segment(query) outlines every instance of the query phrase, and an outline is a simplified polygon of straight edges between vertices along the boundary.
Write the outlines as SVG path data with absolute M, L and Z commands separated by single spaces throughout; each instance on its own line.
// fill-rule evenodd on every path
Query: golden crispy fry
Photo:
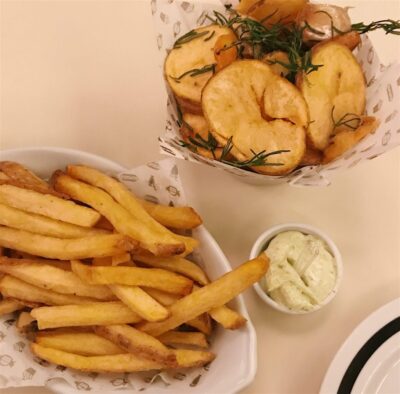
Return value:
M 112 232 L 114 231 L 114 228 L 110 222 L 103 216 L 101 216 L 99 220 L 95 225 L 94 227 L 97 228 Z
M 46 290 L 32 285 L 22 281 L 14 277 L 6 275 L 0 281 L 0 292 L 6 297 L 12 297 L 20 300 L 37 303 L 41 303 L 51 305 L 58 305 L 81 304 L 92 302 L 95 300 L 87 297 L 81 297 L 68 294 L 60 294 L 50 290 Z
M 48 307 L 42 307 L 31 310 L 31 314 L 38 322 L 39 329 L 55 328 L 60 327 L 68 327 L 119 324 L 129 324 L 138 322 L 142 319 L 122 302 L 95 302 L 91 303 L 78 305 L 71 305 Z
M 116 296 L 131 309 L 146 321 L 158 321 L 166 319 L 169 315 L 169 311 L 143 290 L 139 287 L 135 286 L 115 285 L 110 285 L 109 287 Z
M 42 194 L 29 190 L 16 187 L 12 185 L 0 185 L 0 203 L 28 212 L 38 214 L 49 217 L 53 219 L 62 221 L 85 227 L 91 227 L 101 218 L 99 213 L 90 208 L 78 205 L 71 201 L 64 200 L 55 196 Z
M 182 298 L 169 307 L 171 313 L 170 317 L 163 321 L 154 323 L 148 322 L 139 325 L 140 329 L 152 335 L 157 336 L 167 331 L 171 330 L 188 321 L 214 308 L 224 305 L 258 280 L 266 273 L 269 264 L 269 260 L 264 254 L 243 264 L 232 271 L 224 275 L 213 282 Z
M 20 164 L 15 162 L 6 161 L 2 161 L 0 164 L 0 173 L 6 175 L 0 178 L 0 183 L 4 183 L 27 189 L 33 190 L 40 193 L 45 194 L 52 194 L 60 197 L 64 197 L 51 188 L 49 184 L 40 178 L 36 176 L 33 172 L 29 170 Z
M 221 307 L 214 308 L 208 312 L 212 319 L 216 321 L 220 324 L 226 329 L 230 329 L 234 330 L 241 327 L 245 324 L 247 320 L 242 315 L 226 306 L 219 306 Z
M 33 260 L 21 259 L 13 259 L 5 257 L 0 257 L 0 272 L 6 273 L 26 282 L 38 287 L 64 294 L 72 294 L 78 296 L 95 298 L 101 300 L 112 300 L 116 298 L 107 286 L 93 285 L 89 285 L 83 282 L 77 275 L 73 273 L 54 266 Z
M 225 34 L 227 35 L 222 35 L 218 37 L 215 43 L 214 50 L 214 55 L 216 62 L 216 69 L 218 72 L 236 60 L 238 53 L 236 46 L 232 44 L 236 41 L 236 37 L 231 34 Z
M 174 207 L 156 204 L 149 202 L 145 200 L 139 200 L 139 201 L 148 213 L 158 222 L 163 225 L 167 227 L 178 229 L 192 229 L 197 227 L 202 224 L 202 219 L 193 208 L 186 206 L 180 206 Z
M 202 333 L 206 335 L 210 335 L 212 331 L 212 322 L 210 317 L 208 313 L 204 313 L 196 317 L 185 322 L 185 324 L 186 324 L 196 329 Z
M 143 286 L 155 288 L 175 294 L 189 294 L 194 283 L 189 279 L 166 270 L 151 268 L 145 268 L 118 266 L 114 267 L 95 267 L 87 266 L 77 261 L 71 261 L 72 270 L 84 281 L 91 284 L 116 284 L 132 286 Z
M 369 134 L 373 133 L 377 129 L 379 125 L 379 121 L 374 117 L 364 117 L 360 126 L 356 130 L 352 130 L 344 131 L 340 132 L 333 137 L 331 143 L 325 148 L 324 153 L 323 163 L 325 164 L 330 162 L 334 160 L 358 143 L 358 142 Z
M 84 356 L 96 356 L 122 354 L 127 352 L 107 339 L 90 332 L 77 332 L 61 330 L 54 330 L 50 331 L 42 331 L 37 333 L 35 342 L 42 346 L 76 354 Z
M 129 253 L 125 253 L 118 255 L 109 257 L 99 258 L 92 259 L 92 265 L 95 266 L 111 266 L 124 265 L 131 262 L 131 257 Z
M 255 0 L 242 0 L 235 9 L 241 14 L 247 15 L 259 21 L 263 21 L 264 25 L 269 26 L 278 23 L 288 23 L 293 21 L 296 19 L 297 15 L 308 1 L 308 0 Z
M 183 253 L 185 250 L 185 246 L 180 240 L 167 234 L 161 234 L 134 217 L 123 207 L 119 204 L 108 194 L 99 188 L 86 184 L 58 171 L 53 177 L 56 190 L 67 193 L 75 199 L 83 202 L 93 207 L 109 220 L 118 232 L 139 241 L 141 246 L 156 255 L 171 255 Z
M 107 234 L 107 231 L 95 228 L 91 228 L 79 226 L 73 224 L 52 219 L 44 216 L 22 211 L 0 203 L 0 225 L 11 227 L 17 229 L 28 231 L 33 233 L 61 238 L 75 238 L 103 234 Z
M 198 243 L 195 239 L 188 237 L 184 237 L 173 233 L 160 224 L 147 213 L 135 196 L 124 184 L 95 169 L 85 166 L 75 166 L 71 165 L 67 167 L 68 174 L 72 177 L 104 190 L 109 194 L 136 219 L 144 225 L 155 234 L 158 234 L 158 243 L 172 244 L 181 242 L 185 243 L 186 253 L 191 253 Z
M 35 308 L 42 306 L 42 303 L 38 302 L 34 302 L 17 298 L 10 297 L 6 299 L 15 301 L 23 305 L 24 307 L 32 309 Z
M 35 234 L 21 230 L 12 229 L 8 227 L 0 226 L 0 245 L 5 247 L 19 250 L 30 254 L 52 259 L 68 260 L 73 259 L 81 259 L 97 257 L 103 257 L 117 255 L 132 250 L 136 247 L 135 241 L 119 234 L 101 234 L 94 236 L 70 239 L 63 239 Z
M 18 310 L 23 309 L 25 306 L 21 303 L 13 299 L 9 299 L 5 298 L 7 299 L 0 300 L 0 316 L 11 313 Z
M 172 350 L 168 348 L 157 339 L 145 333 L 127 325 L 111 325 L 109 326 L 98 326 L 94 328 L 95 333 L 109 340 L 126 351 L 135 355 L 164 365 L 169 368 L 177 368 L 178 366 L 176 356 Z
M 165 269 L 171 271 L 181 274 L 193 280 L 202 285 L 209 283 L 209 281 L 204 271 L 196 264 L 191 261 L 185 259 L 180 257 L 171 257 L 167 258 L 151 256 L 139 255 L 134 255 L 133 259 L 140 262 L 152 267 Z
M 31 325 L 35 320 L 31 315 L 29 312 L 21 312 L 18 317 L 16 324 L 17 329 L 22 332 L 27 331 Z
M 315 165 L 321 164 L 322 162 L 323 155 L 321 151 L 314 149 L 311 147 L 307 147 L 303 157 L 300 163 L 300 166 L 304 166 Z
M 179 299 L 182 297 L 180 295 L 168 293 L 161 290 L 156 289 L 147 287 L 143 287 L 144 290 L 152 297 L 162 305 L 164 306 L 168 306 L 174 303 Z
M 35 355 L 49 362 L 78 370 L 87 372 L 114 373 L 135 372 L 161 369 L 165 367 L 163 364 L 137 357 L 132 354 L 126 354 L 103 356 L 86 357 L 46 347 L 33 343 L 31 349 Z M 189 368 L 202 366 L 212 361 L 215 357 L 214 353 L 202 351 L 196 351 L 183 349 L 173 350 L 175 354 L 180 368 Z
M 49 259 L 40 258 L 29 254 L 27 253 L 14 250 L 10 250 L 8 254 L 8 257 L 14 259 L 25 259 L 33 261 L 37 263 L 46 264 L 62 269 L 66 271 L 71 271 L 71 266 L 70 261 L 55 260 Z
M 290 73 L 289 69 L 282 64 L 290 64 L 288 55 L 286 52 L 280 51 L 274 51 L 265 55 L 262 59 L 263 62 L 270 66 L 270 67 L 274 73 L 280 76 L 284 77 Z
M 206 337 L 203 333 L 199 332 L 187 332 L 173 331 L 169 331 L 157 337 L 161 342 L 167 345 L 186 345 L 195 346 L 203 348 L 208 348 L 209 345 L 207 341 Z

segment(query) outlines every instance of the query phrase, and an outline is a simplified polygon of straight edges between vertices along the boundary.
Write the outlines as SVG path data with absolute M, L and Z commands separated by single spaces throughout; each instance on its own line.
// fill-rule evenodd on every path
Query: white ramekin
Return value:
M 343 264 L 341 255 L 338 249 L 330 237 L 319 229 L 309 225 L 298 223 L 288 223 L 275 226 L 267 230 L 260 235 L 252 247 L 250 255 L 250 259 L 257 257 L 267 247 L 269 242 L 278 234 L 285 231 L 298 231 L 307 234 L 313 235 L 325 241 L 328 246 L 329 250 L 335 258 L 336 268 L 336 282 L 334 288 L 325 300 L 313 309 L 309 311 L 294 311 L 278 303 L 266 294 L 258 281 L 254 286 L 255 291 L 264 302 L 276 310 L 289 314 L 296 315 L 306 314 L 314 312 L 326 305 L 335 297 L 341 282 L 343 274 Z

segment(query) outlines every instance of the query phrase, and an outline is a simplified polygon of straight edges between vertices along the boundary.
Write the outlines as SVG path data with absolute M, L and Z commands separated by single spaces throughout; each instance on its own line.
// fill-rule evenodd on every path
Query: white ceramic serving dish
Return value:
M 251 383 L 254 378 L 257 367 L 257 351 L 255 330 L 249 318 L 242 296 L 238 296 L 230 305 L 248 319 L 247 324 L 239 330 L 227 330 L 217 327 L 212 342 L 211 350 L 218 355 L 211 365 L 208 371 L 204 369 L 198 369 L 202 376 L 195 388 L 190 386 L 191 381 L 186 380 L 174 380 L 172 384 L 167 386 L 161 382 L 151 385 L 146 385 L 146 393 L 151 394 L 169 393 L 182 394 L 189 392 L 193 394 L 206 393 L 225 394 L 238 392 Z M 4 151 L 0 151 L 0 160 L 8 160 L 20 162 L 44 177 L 48 177 L 56 169 L 62 168 L 69 164 L 74 163 L 87 164 L 113 174 L 126 170 L 117 163 L 101 157 L 81 151 L 58 148 L 48 147 L 44 148 L 29 148 Z M 199 251 L 206 271 L 210 279 L 214 279 L 231 270 L 231 266 L 219 246 L 204 225 L 194 230 L 194 235 L 200 242 Z M 57 381 L 47 383 L 54 392 L 66 394 L 76 391 L 66 383 Z
M 339 288 L 343 274 L 343 264 L 341 255 L 333 240 L 324 232 L 312 226 L 299 223 L 288 223 L 272 227 L 264 232 L 258 237 L 251 250 L 250 257 L 251 259 L 256 257 L 264 250 L 265 250 L 269 242 L 278 234 L 285 231 L 298 231 L 307 234 L 313 235 L 325 241 L 328 246 L 329 250 L 335 258 L 337 274 L 335 287 L 326 299 L 314 309 L 310 311 L 294 311 L 278 303 L 266 294 L 259 282 L 253 285 L 256 292 L 264 302 L 276 310 L 289 314 L 295 315 L 312 313 L 320 309 L 331 301 L 335 296 Z

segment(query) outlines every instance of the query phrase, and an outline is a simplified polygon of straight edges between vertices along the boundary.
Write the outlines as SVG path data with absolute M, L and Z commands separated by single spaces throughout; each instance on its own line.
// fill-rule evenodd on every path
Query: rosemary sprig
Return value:
M 209 36 L 203 40 L 205 41 L 205 42 L 210 40 L 215 34 L 215 31 L 213 31 L 210 35 L 211 36 Z
M 197 32 L 194 30 L 192 30 L 182 36 L 180 38 L 176 40 L 173 46 L 174 49 L 180 48 L 182 45 L 193 40 L 193 39 L 202 37 L 208 34 L 209 32 L 208 30 L 201 32 Z
M 335 106 L 333 106 L 331 112 L 331 117 L 334 125 L 333 130 L 334 132 L 336 128 L 337 128 L 343 125 L 351 129 L 351 130 L 355 130 L 360 126 L 361 122 L 361 117 L 358 115 L 354 113 L 345 113 L 339 120 L 335 121 L 334 116 L 334 112 Z
M 207 150 L 211 152 L 213 156 L 214 159 L 216 159 L 215 151 L 218 146 L 218 142 L 217 141 L 211 133 L 209 131 L 208 135 L 207 140 L 203 138 L 200 134 L 196 133 L 194 137 L 190 136 L 188 138 L 189 142 L 188 142 L 181 140 L 180 143 L 181 146 L 186 147 L 193 151 L 193 152 L 197 153 L 197 148 L 202 148 Z
M 368 24 L 364 24 L 363 22 L 352 24 L 351 30 L 359 32 L 361 34 L 380 29 L 384 30 L 386 34 L 391 34 L 400 35 L 400 22 L 398 19 L 397 21 L 390 19 L 385 19 L 383 20 L 375 21 Z
M 170 75 L 170 78 L 179 83 L 181 79 L 187 76 L 193 77 L 209 72 L 215 73 L 216 62 L 212 64 L 206 65 L 200 68 L 191 69 L 181 74 L 180 76 L 176 77 Z

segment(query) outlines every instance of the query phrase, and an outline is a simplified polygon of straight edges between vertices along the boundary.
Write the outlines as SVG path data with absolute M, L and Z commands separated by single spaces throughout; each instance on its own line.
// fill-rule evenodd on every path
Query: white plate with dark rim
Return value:
M 381 307 L 364 320 L 352 333 L 340 348 L 333 360 L 326 374 L 320 389 L 320 394 L 336 393 L 341 394 L 349 393 L 356 394 L 400 394 L 400 297 Z
M 180 381 L 169 386 L 160 385 L 146 386 L 146 393 L 153 394 L 168 393 L 185 394 L 189 389 L 191 393 L 228 394 L 240 391 L 252 382 L 255 376 L 257 368 L 257 346 L 255 329 L 251 322 L 242 296 L 238 296 L 229 304 L 248 319 L 247 324 L 239 330 L 225 330 L 217 327 L 211 348 L 217 355 L 209 370 L 201 372 L 203 376 L 195 387 L 189 387 L 189 382 L 184 385 Z M 115 174 L 127 170 L 118 164 L 105 158 L 81 151 L 69 149 L 48 147 L 28 148 L 0 151 L 0 160 L 16 161 L 28 167 L 42 177 L 49 177 L 53 171 L 72 163 L 90 165 L 111 174 Z M 203 225 L 194 230 L 193 236 L 201 242 L 199 250 L 208 275 L 212 279 L 216 278 L 231 270 L 231 266 L 217 243 Z M 66 394 L 75 391 L 69 384 L 57 380 L 48 384 L 49 388 L 58 393 Z

